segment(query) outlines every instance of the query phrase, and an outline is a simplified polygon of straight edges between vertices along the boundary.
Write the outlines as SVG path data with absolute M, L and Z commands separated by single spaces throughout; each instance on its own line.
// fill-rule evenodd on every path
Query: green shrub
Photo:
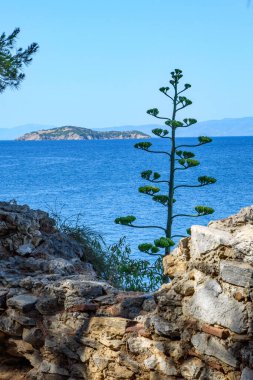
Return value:
M 85 225 L 81 222 L 81 214 L 68 218 L 64 218 L 59 212 L 51 210 L 51 216 L 56 222 L 56 226 L 60 231 L 76 241 L 83 247 L 83 255 L 82 260 L 91 263 L 99 278 L 107 281 L 115 287 L 127 291 L 142 291 L 147 292 L 156 290 L 161 285 L 162 261 L 160 257 L 150 266 L 150 261 L 144 259 L 140 260 L 134 257 L 128 244 L 125 237 L 121 238 L 118 242 L 109 246 L 106 245 L 101 235 Z

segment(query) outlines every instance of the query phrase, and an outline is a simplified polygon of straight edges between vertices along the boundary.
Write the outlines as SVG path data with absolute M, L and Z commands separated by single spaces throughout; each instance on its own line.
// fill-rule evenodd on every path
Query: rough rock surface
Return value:
M 90 264 L 83 261 L 82 247 L 55 229 L 53 220 L 44 212 L 31 210 L 28 206 L 20 206 L 8 203 L 0 203 L 0 379 L 18 380 L 25 379 L 40 380 L 77 379 L 100 380 L 104 379 L 157 380 L 195 379 L 226 380 L 253 379 L 253 306 L 253 207 L 244 208 L 239 213 L 224 220 L 213 222 L 207 227 L 193 226 L 191 238 L 182 239 L 178 247 L 164 261 L 165 273 L 170 276 L 171 282 L 162 286 L 155 294 L 125 293 L 98 279 Z

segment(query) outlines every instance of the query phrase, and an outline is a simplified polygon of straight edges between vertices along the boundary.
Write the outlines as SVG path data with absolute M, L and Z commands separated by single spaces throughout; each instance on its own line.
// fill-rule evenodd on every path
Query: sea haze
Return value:
M 169 166 L 168 157 L 158 154 L 154 155 L 134 149 L 134 140 L 115 140 L 111 141 L 0 141 L 0 164 L 1 176 L 0 199 L 7 201 L 14 199 L 21 204 L 27 204 L 34 208 L 60 210 L 65 218 L 81 212 L 83 222 L 103 235 L 107 243 L 115 243 L 121 236 L 125 235 L 134 252 L 138 252 L 137 245 L 142 242 L 148 242 L 159 236 L 156 230 L 133 229 L 113 224 L 116 217 L 127 215 L 136 215 L 138 224 L 165 224 L 165 210 L 163 206 L 155 203 L 150 197 L 138 193 L 138 187 L 146 183 L 140 178 L 140 172 L 149 169 L 160 172 L 163 177 L 167 179 Z M 217 184 L 198 189 L 179 189 L 176 194 L 175 212 L 179 213 L 192 212 L 195 205 L 205 205 L 213 207 L 216 211 L 210 217 L 175 219 L 174 232 L 182 234 L 191 224 L 205 224 L 212 219 L 224 218 L 253 203 L 253 178 L 252 165 L 253 137 L 214 138 L 213 143 L 195 149 L 196 157 L 202 163 L 199 167 L 177 172 L 176 183 L 195 183 L 199 174 L 217 177 Z M 151 139 L 156 149 L 166 149 L 167 140 Z M 178 143 L 190 144 L 196 142 L 196 138 L 179 138 Z M 166 193 L 166 188 L 161 189 Z
M 253 136 L 253 117 L 245 117 L 243 118 L 228 118 L 220 120 L 215 120 L 203 121 L 196 124 L 191 128 L 181 128 L 177 130 L 178 137 L 195 137 L 200 135 L 204 135 L 220 137 L 231 136 Z M 11 128 L 0 128 L 0 140 L 13 140 L 27 133 L 35 131 L 56 128 L 56 126 L 51 125 L 29 124 L 24 125 Z M 162 124 L 147 124 L 145 125 L 135 125 L 113 126 L 109 128 L 103 128 L 99 127 L 93 129 L 102 132 L 109 131 L 130 131 L 137 130 L 152 135 L 152 129 L 164 127 Z M 75 125 L 78 127 L 90 128 L 88 125 Z

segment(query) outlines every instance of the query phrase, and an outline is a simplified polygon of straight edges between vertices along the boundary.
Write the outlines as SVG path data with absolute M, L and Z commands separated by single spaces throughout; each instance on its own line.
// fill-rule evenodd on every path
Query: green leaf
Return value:
M 163 248 L 174 246 L 175 244 L 170 238 L 162 237 L 160 238 L 155 240 L 154 243 L 156 247 Z
M 153 186 L 146 185 L 148 186 L 143 186 L 138 189 L 140 193 L 146 194 L 149 195 L 153 195 L 161 190 L 157 187 Z
M 196 206 L 195 209 L 199 215 L 199 216 L 208 215 L 214 213 L 214 209 L 206 206 Z
M 126 225 L 131 225 L 136 219 L 137 218 L 131 215 L 128 216 L 122 217 L 120 217 L 115 219 L 115 223 L 117 224 Z

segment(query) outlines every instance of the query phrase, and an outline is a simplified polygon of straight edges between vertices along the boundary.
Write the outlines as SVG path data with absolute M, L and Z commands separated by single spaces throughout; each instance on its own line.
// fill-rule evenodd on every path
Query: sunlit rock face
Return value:
M 53 220 L 44 212 L 9 203 L 0 203 L 0 379 L 43 379 L 48 380 L 68 379 L 111 380 L 115 379 L 146 380 L 206 379 L 219 380 L 253 379 L 252 297 L 253 299 L 253 207 L 244 208 L 239 213 L 224 220 L 212 222 L 208 227 L 196 226 L 191 227 L 191 238 L 182 239 L 177 248 L 164 261 L 165 272 L 171 279 L 170 283 L 163 285 L 155 294 L 146 294 L 120 291 L 98 278 L 91 265 L 83 260 L 84 255 L 83 248 L 76 242 L 57 230 Z

